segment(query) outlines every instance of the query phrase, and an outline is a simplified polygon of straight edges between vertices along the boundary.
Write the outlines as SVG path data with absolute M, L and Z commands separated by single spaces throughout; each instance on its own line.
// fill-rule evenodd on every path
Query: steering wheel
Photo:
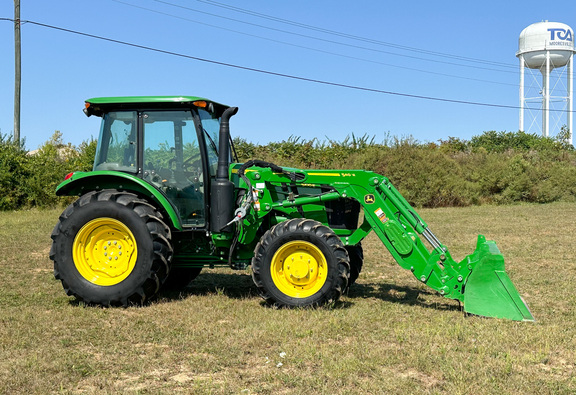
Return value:
M 201 161 L 200 159 L 196 159 L 197 156 L 192 156 L 183 161 L 182 165 L 182 169 L 186 172 L 192 172 L 187 169 L 192 167 L 196 169 L 201 168 Z

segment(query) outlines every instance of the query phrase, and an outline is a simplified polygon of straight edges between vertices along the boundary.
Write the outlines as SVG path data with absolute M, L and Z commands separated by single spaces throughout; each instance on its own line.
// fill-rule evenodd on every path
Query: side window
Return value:
M 176 110 L 172 111 L 150 111 L 141 114 L 144 127 L 143 131 L 144 137 L 143 150 L 144 178 L 164 192 L 171 202 L 178 210 L 184 225 L 199 227 L 205 226 L 205 215 L 204 186 L 202 180 L 202 164 L 197 135 L 191 112 Z
M 101 127 L 100 139 L 98 143 L 94 166 L 94 170 L 110 170 L 125 171 L 135 173 L 137 172 L 136 154 L 137 152 L 137 139 L 136 135 L 137 125 L 137 113 L 134 111 L 120 111 L 118 112 L 111 112 L 104 115 Z

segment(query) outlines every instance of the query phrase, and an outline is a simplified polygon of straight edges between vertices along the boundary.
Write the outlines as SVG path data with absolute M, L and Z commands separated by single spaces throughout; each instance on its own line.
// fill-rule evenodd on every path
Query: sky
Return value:
M 389 1 L 293 0 L 289 1 L 251 0 L 131 0 L 69 1 L 21 0 L 21 19 L 32 22 L 22 24 L 22 79 L 21 134 L 29 150 L 37 149 L 58 130 L 65 141 L 77 145 L 98 136 L 100 119 L 83 115 L 84 99 L 105 96 L 161 95 L 192 95 L 239 107 L 239 112 L 231 121 L 232 135 L 260 144 L 293 138 L 342 141 L 348 136 L 369 136 L 382 143 L 395 136 L 433 143 L 453 137 L 467 140 L 486 131 L 518 131 L 519 71 L 517 54 L 519 33 L 532 23 L 548 20 L 576 27 L 576 2 L 510 1 Z M 0 19 L 0 134 L 12 135 L 14 127 L 14 23 Z M 14 18 L 13 1 L 0 3 L 0 18 Z

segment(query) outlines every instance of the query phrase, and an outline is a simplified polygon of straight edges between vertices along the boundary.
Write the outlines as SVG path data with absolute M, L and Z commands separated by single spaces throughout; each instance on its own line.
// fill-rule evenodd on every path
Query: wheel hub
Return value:
M 314 268 L 318 266 L 318 263 L 314 257 L 306 251 L 301 251 L 291 254 L 285 259 L 284 266 L 284 270 L 285 276 L 289 276 L 294 281 L 303 284 L 313 279 L 313 275 L 315 272 Z
M 87 280 L 95 284 L 106 286 L 118 284 L 126 278 L 131 273 L 135 266 L 137 255 L 137 249 L 134 237 L 129 228 L 121 222 L 110 218 L 98 218 L 84 225 L 75 238 L 73 246 L 73 256 L 76 267 L 81 275 Z
M 271 264 L 271 271 L 273 280 L 278 289 L 285 294 L 293 297 L 304 298 L 312 295 L 322 288 L 326 280 L 327 270 L 327 264 L 324 256 L 320 250 L 314 244 L 304 241 L 293 241 L 285 244 L 278 249 L 273 258 Z

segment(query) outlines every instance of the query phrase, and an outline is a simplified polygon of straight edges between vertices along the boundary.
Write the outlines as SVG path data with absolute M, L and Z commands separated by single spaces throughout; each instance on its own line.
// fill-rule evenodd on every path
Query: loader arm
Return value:
M 359 202 L 364 212 L 364 222 L 355 229 L 340 235 L 344 245 L 356 245 L 373 230 L 401 267 L 412 272 L 417 279 L 437 291 L 445 297 L 461 301 L 466 312 L 477 315 L 518 320 L 533 320 L 532 315 L 504 270 L 504 260 L 494 241 L 486 241 L 485 236 L 479 235 L 475 251 L 459 262 L 453 259 L 447 247 L 438 240 L 425 222 L 386 177 L 369 171 L 353 170 L 291 170 L 281 173 L 276 170 L 260 168 L 246 172 L 246 177 L 257 186 L 258 206 L 253 215 L 260 218 L 275 210 L 299 209 L 302 215 L 304 208 L 314 205 L 321 205 L 332 200 L 351 198 Z M 313 196 L 300 196 L 292 194 L 282 199 L 272 196 L 271 191 L 281 186 L 323 188 L 330 191 Z M 258 222 L 255 218 L 246 220 L 246 224 Z M 428 242 L 429 248 L 424 243 L 422 238 Z

